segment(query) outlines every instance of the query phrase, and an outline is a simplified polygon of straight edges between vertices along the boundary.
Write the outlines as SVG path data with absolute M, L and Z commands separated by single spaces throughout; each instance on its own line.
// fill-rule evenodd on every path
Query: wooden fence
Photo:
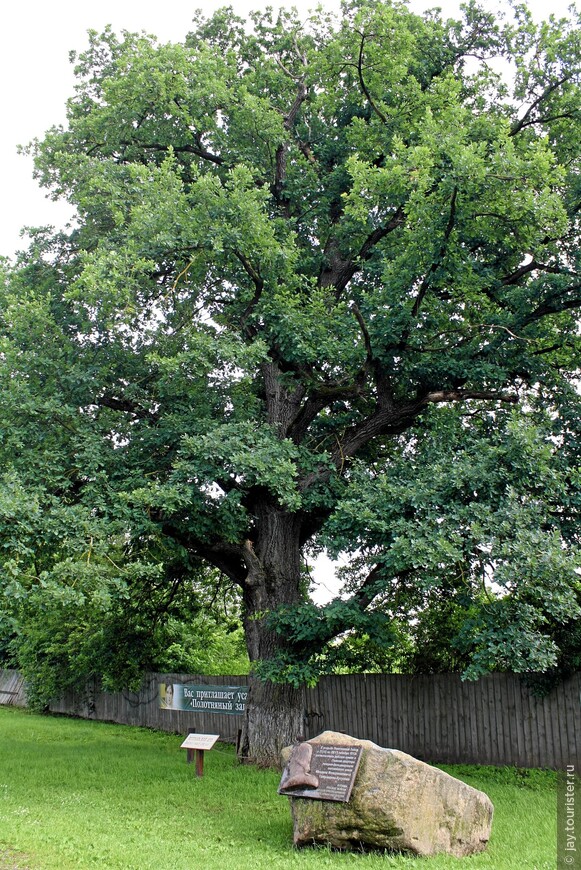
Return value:
M 564 769 L 566 764 L 579 763 L 581 756 L 581 673 L 577 673 L 541 699 L 531 692 L 521 677 L 511 674 L 491 674 L 475 682 L 462 681 L 456 673 L 424 676 L 394 675 L 358 675 L 325 677 L 316 688 L 307 693 L 307 730 L 310 736 L 328 727 L 369 739 L 382 746 L 397 748 L 426 761 L 454 763 L 469 763 Z
M 0 705 L 7 705 L 25 707 L 26 703 L 25 688 L 23 679 L 18 671 L 10 670 L 0 670 Z
M 581 768 L 581 673 L 577 673 L 541 698 L 534 695 L 517 674 L 491 674 L 475 682 L 462 682 L 456 674 L 422 676 L 366 674 L 324 677 L 316 688 L 305 691 L 305 737 L 311 737 L 325 730 L 342 731 L 387 747 L 396 748 L 429 762 L 471 763 L 563 769 L 569 763 Z M 244 686 L 245 676 L 195 676 L 183 674 L 148 674 L 139 692 L 103 693 L 90 686 L 85 693 L 66 697 L 50 706 L 53 712 L 153 728 L 184 734 L 192 727 L 199 732 L 220 734 L 222 740 L 235 741 L 241 724 L 239 715 L 161 709 L 159 698 L 159 683 Z M 0 671 L 0 703 L 24 703 L 21 678 L 15 671 Z

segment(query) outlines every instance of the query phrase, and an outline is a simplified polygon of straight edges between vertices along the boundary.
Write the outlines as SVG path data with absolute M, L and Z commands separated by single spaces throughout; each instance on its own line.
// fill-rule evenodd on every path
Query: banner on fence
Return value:
M 235 715 L 240 715 L 244 713 L 248 690 L 247 686 L 204 685 L 171 683 L 159 683 L 159 702 L 162 709 Z

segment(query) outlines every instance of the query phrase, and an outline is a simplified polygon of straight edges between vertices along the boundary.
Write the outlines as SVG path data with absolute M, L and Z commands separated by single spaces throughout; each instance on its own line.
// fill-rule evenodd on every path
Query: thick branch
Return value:
M 224 574 L 243 590 L 247 587 L 248 566 L 245 557 L 244 546 L 232 543 L 220 542 L 215 544 L 202 545 L 198 543 L 193 548 L 197 555 L 208 562 Z
M 453 402 L 464 402 L 472 399 L 476 400 L 497 401 L 514 404 L 518 402 L 518 397 L 513 394 L 482 390 L 455 389 L 447 390 L 430 391 L 412 402 L 397 404 L 391 400 L 387 393 L 379 397 L 377 407 L 372 414 L 348 430 L 331 455 L 333 465 L 339 473 L 343 471 L 346 461 L 356 455 L 364 446 L 377 437 L 398 435 L 408 430 L 427 405 L 432 403 Z M 297 485 L 302 493 L 315 484 L 325 482 L 331 475 L 331 470 L 326 466 L 318 469 L 305 476 Z
M 362 245 L 358 253 L 351 259 L 344 259 L 339 253 L 333 239 L 329 240 L 325 252 L 330 261 L 328 265 L 321 270 L 318 283 L 320 287 L 334 287 L 337 301 L 342 293 L 356 273 L 360 271 L 362 263 L 371 257 L 377 244 L 384 238 L 405 223 L 405 216 L 403 207 L 399 206 L 393 214 L 387 224 L 372 231 Z
M 460 402 L 470 400 L 488 400 L 497 401 L 514 404 L 518 403 L 519 399 L 517 395 L 510 393 L 500 393 L 496 391 L 484 391 L 457 389 L 455 390 L 447 390 L 433 391 L 427 394 L 420 400 L 422 405 L 426 405 L 431 403 L 454 402 Z
M 257 291 L 261 293 L 264 287 L 264 282 L 259 272 L 254 267 L 244 254 L 234 249 L 233 253 L 242 265 L 244 269 L 255 285 Z
M 357 67 L 359 81 L 362 91 L 366 98 L 371 108 L 385 125 L 387 122 L 387 118 L 378 107 L 372 98 L 370 93 L 366 85 L 363 75 L 363 60 L 364 46 L 366 37 L 365 34 L 359 34 L 361 37 Z
M 281 370 L 279 365 L 274 359 L 262 364 L 262 373 L 264 381 L 264 390 L 267 413 L 267 420 L 269 424 L 275 427 L 279 438 L 284 438 L 288 436 L 290 430 L 300 413 L 301 404 L 306 392 L 306 386 L 300 382 L 288 387 L 283 382 L 281 378 Z
M 149 409 L 144 407 L 133 401 L 128 399 L 122 399 L 108 395 L 103 395 L 94 402 L 99 407 L 106 407 L 113 410 L 131 414 L 135 417 L 142 419 L 155 420 L 159 419 L 159 415 Z
M 378 594 L 377 582 L 380 578 L 381 570 L 382 566 L 376 565 L 369 573 L 355 594 L 353 595 L 351 600 L 359 606 L 363 611 L 367 608 Z
M 431 265 L 422 282 L 417 292 L 411 312 L 411 318 L 416 320 L 430 285 L 432 277 L 440 266 L 446 253 L 448 242 L 454 226 L 455 219 L 458 190 L 456 185 L 453 190 L 450 205 L 449 217 L 440 248 L 437 257 Z M 400 351 L 404 350 L 407 344 L 410 332 L 410 328 L 408 325 L 402 334 L 399 344 Z
M 564 294 L 559 294 L 546 300 L 523 319 L 519 326 L 527 325 L 549 315 L 556 314 L 566 310 L 570 310 L 581 309 L 581 297 L 579 296 L 568 299 L 564 298 Z M 567 293 L 581 291 L 581 285 L 577 284 L 567 289 Z
M 311 392 L 301 408 L 294 421 L 288 430 L 288 435 L 297 444 L 301 443 L 310 425 L 324 408 L 337 401 L 353 399 L 361 395 L 364 379 L 357 376 L 354 382 L 343 384 L 330 384 L 326 386 L 322 386 Z
M 275 160 L 275 176 L 272 188 L 273 195 L 279 204 L 283 205 L 287 213 L 288 211 L 288 203 L 283 196 L 283 189 L 286 176 L 286 164 L 287 142 L 281 142 L 277 148 Z M 284 118 L 284 127 L 287 132 L 291 131 L 296 121 L 300 109 L 308 94 L 308 90 L 303 79 L 299 79 L 297 93 L 294 101 L 288 113 Z M 288 212 L 285 216 L 289 216 Z
M 346 458 L 354 456 L 362 447 L 377 436 L 400 434 L 409 429 L 424 407 L 431 403 L 452 402 L 461 402 L 473 399 L 518 403 L 518 397 L 513 394 L 500 393 L 495 391 L 483 391 L 456 389 L 450 390 L 431 391 L 412 403 L 396 405 L 385 396 L 372 415 L 353 428 L 346 434 L 340 449 L 336 451 L 334 458 L 337 467 L 343 464 Z
M 370 336 L 366 325 L 358 307 L 354 302 L 352 309 L 360 327 L 363 335 L 366 351 L 366 362 L 351 381 L 336 382 L 322 385 L 310 391 L 306 400 L 296 415 L 295 419 L 288 428 L 288 434 L 296 444 L 301 443 L 310 425 L 320 412 L 326 407 L 337 401 L 353 399 L 359 396 L 363 390 L 368 372 L 373 364 L 373 357 Z
M 292 130 L 298 116 L 300 109 L 308 94 L 308 90 L 303 79 L 301 79 L 298 84 L 298 90 L 294 101 L 288 113 L 284 119 L 284 126 L 287 131 Z
M 513 136 L 520 132 L 525 127 L 544 120 L 539 118 L 539 121 L 531 120 L 531 116 L 534 110 L 548 97 L 556 90 L 572 78 L 573 73 L 569 73 L 561 79 L 548 87 L 529 107 L 521 119 L 514 122 L 511 128 L 510 135 Z
M 404 224 L 405 220 L 405 215 L 403 206 L 399 206 L 393 214 L 391 218 L 385 226 L 375 229 L 366 239 L 361 248 L 357 257 L 361 261 L 365 261 L 370 258 L 376 245 L 389 234 Z
M 363 336 L 365 345 L 366 352 L 367 366 L 371 365 L 373 361 L 373 355 L 370 337 L 367 326 L 359 309 L 356 303 L 353 303 L 352 308 L 354 314 L 357 320 Z
M 220 166 L 224 164 L 223 158 L 210 152 L 202 146 L 186 145 L 172 145 L 172 151 L 176 153 L 189 153 Z M 148 150 L 168 152 L 169 146 L 156 143 L 142 143 L 130 140 L 123 140 L 120 144 L 125 147 L 136 146 Z
M 524 277 L 534 271 L 541 271 L 553 274 L 571 274 L 569 270 L 565 270 L 560 267 L 540 263 L 533 259 L 531 262 L 524 264 L 512 273 L 503 277 L 500 282 L 505 286 L 514 285 Z

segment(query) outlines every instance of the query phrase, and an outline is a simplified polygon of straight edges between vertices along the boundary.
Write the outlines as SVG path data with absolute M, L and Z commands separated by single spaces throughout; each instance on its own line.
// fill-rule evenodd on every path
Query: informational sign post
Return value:
M 210 750 L 218 739 L 219 735 L 215 735 L 191 733 L 190 732 L 179 748 L 188 750 L 188 755 L 195 750 L 196 754 L 196 776 L 203 777 L 204 757 L 205 751 Z
M 159 683 L 159 704 L 161 709 L 223 714 L 230 715 L 243 715 L 245 708 L 248 691 L 248 686 L 201 685 L 174 683 Z
M 318 744 L 305 742 L 294 748 L 283 774 L 278 790 L 279 794 L 296 797 L 343 802 L 349 801 L 363 751 L 361 746 L 349 746 Z

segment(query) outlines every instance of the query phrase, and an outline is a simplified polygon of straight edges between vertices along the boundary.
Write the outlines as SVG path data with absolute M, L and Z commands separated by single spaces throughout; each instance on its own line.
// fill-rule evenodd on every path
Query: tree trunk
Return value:
M 257 539 L 250 547 L 252 554 L 248 561 L 249 566 L 244 595 L 245 614 L 244 618 L 247 647 L 251 663 L 270 658 L 284 646 L 284 640 L 265 626 L 265 614 L 283 605 L 292 606 L 301 603 L 300 540 L 301 518 L 295 514 L 290 514 L 271 504 L 263 504 L 257 507 Z M 294 742 L 304 734 L 304 689 L 296 689 L 289 685 L 263 681 L 251 675 L 239 752 L 240 758 L 264 766 L 279 766 L 282 747 Z
M 282 748 L 304 738 L 304 688 L 297 689 L 287 684 L 276 684 L 269 681 L 263 681 L 251 676 L 249 682 L 249 690 L 239 750 L 240 761 L 248 761 L 261 766 L 276 767 L 280 765 Z

